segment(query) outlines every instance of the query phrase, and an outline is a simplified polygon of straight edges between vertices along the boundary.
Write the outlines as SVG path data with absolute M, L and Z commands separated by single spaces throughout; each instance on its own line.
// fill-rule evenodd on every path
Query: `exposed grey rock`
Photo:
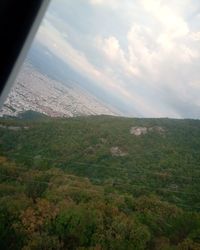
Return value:
M 145 127 L 131 127 L 130 131 L 130 135 L 131 134 L 138 136 L 142 135 L 147 133 L 147 128 Z
M 110 150 L 112 156 L 121 156 L 122 157 L 128 155 L 128 153 L 124 151 L 117 146 L 113 147 L 111 147 Z
M 131 127 L 130 130 L 130 134 L 132 134 L 136 136 L 139 136 L 147 134 L 149 132 L 156 132 L 160 134 L 162 134 L 166 131 L 165 130 L 163 127 L 157 126 L 153 126 L 155 127 L 148 127 L 150 128 L 144 127 Z

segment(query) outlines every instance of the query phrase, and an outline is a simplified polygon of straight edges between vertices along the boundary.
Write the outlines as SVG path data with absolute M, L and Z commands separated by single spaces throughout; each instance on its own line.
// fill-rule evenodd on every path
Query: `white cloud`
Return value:
M 157 19 L 160 25 L 162 25 L 163 32 L 164 32 L 168 33 L 171 38 L 171 39 L 186 35 L 189 31 L 188 25 L 187 24 L 182 17 L 173 7 L 174 6 L 169 6 L 167 5 L 167 1 L 149 0 L 141 0 L 142 4 L 145 10 L 149 12 L 153 17 Z
M 139 67 L 140 71 L 143 72 L 143 76 L 148 73 L 152 74 L 152 78 L 153 76 L 154 78 L 157 73 L 158 67 L 157 69 L 156 65 L 158 58 L 158 49 L 153 39 L 153 35 L 150 29 L 144 26 L 136 24 L 134 24 L 130 29 L 127 35 L 128 45 L 129 58 L 129 63 L 138 67 Z
M 134 65 L 130 63 L 128 58 L 126 58 L 125 54 L 121 47 L 117 38 L 113 36 L 109 36 L 111 37 L 105 38 L 98 37 L 95 39 L 98 50 L 100 50 L 104 53 L 108 60 L 110 60 L 112 64 L 120 66 L 124 71 L 124 73 L 128 74 L 132 76 L 138 77 L 140 74 L 140 72 L 138 68 Z
M 115 7 L 119 5 L 120 1 L 121 0 L 89 0 L 89 4 L 90 3 L 93 5 L 102 5 L 110 7 Z
M 123 52 L 120 48 L 119 42 L 114 36 L 110 36 L 112 37 L 109 37 L 104 40 L 104 44 L 103 49 L 106 55 L 112 60 L 116 60 L 119 54 L 122 58 L 124 56 L 123 53 Z
M 200 3 L 196 3 L 192 0 L 184 0 L 180 1 L 172 0 L 138 0 L 134 1 L 128 0 L 88 0 L 86 2 L 92 5 L 97 15 L 85 11 L 85 17 L 80 16 L 80 20 L 87 20 L 88 27 L 77 26 L 77 18 L 74 17 L 75 25 L 69 29 L 77 29 L 76 38 L 76 43 L 78 39 L 78 32 L 80 32 L 80 44 L 83 42 L 89 42 L 88 49 L 80 48 L 75 48 L 72 39 L 66 30 L 63 30 L 64 25 L 55 28 L 52 22 L 46 21 L 40 29 L 37 39 L 45 45 L 52 52 L 80 73 L 89 78 L 96 84 L 109 91 L 114 92 L 145 116 L 175 116 L 179 117 L 184 115 L 172 105 L 170 98 L 165 98 L 162 104 L 162 96 L 167 97 L 167 90 L 172 91 L 177 100 L 185 102 L 185 100 L 192 102 L 193 105 L 199 105 L 197 100 L 193 96 L 197 97 L 197 87 L 194 87 L 194 82 L 198 87 L 197 81 L 200 77 L 199 67 L 200 51 L 200 25 L 195 21 L 195 28 L 192 27 L 191 17 L 196 13 L 196 21 L 198 14 L 198 8 L 200 8 Z M 97 61 L 101 63 L 101 66 L 96 65 L 91 58 L 97 58 Z M 102 6 L 108 8 L 108 12 L 102 10 Z M 92 28 L 91 37 L 90 36 L 90 28 Z M 105 27 L 105 31 L 102 31 L 102 27 Z M 87 28 L 87 35 L 84 33 Z M 105 15 L 110 15 L 104 19 Z M 122 25 L 118 28 L 121 21 Z M 113 20 L 117 20 L 116 24 Z
M 49 22 L 45 21 L 43 25 L 40 28 L 36 37 L 37 41 L 38 40 L 48 48 L 52 53 L 56 55 L 64 61 L 70 64 L 75 68 L 86 73 L 86 74 L 98 76 L 98 72 L 88 61 L 84 55 L 84 54 L 74 49 L 73 48 L 66 40 L 66 35 L 62 36 L 62 33 L 55 29 L 53 25 Z
M 200 41 L 200 31 L 196 32 L 191 32 L 190 36 L 192 40 L 197 41 L 197 42 Z
M 150 109 L 148 104 L 141 97 L 136 94 L 131 93 L 122 87 L 120 82 L 113 79 L 108 75 L 107 75 L 105 71 L 101 71 L 89 62 L 86 56 L 82 53 L 73 48 L 66 40 L 62 35 L 62 32 L 60 32 L 56 29 L 54 27 L 51 23 L 46 20 L 40 28 L 36 37 L 36 41 L 37 40 L 48 48 L 50 51 L 72 67 L 76 71 L 81 73 L 91 80 L 96 84 L 110 91 L 112 91 L 123 97 L 124 101 L 128 100 L 132 102 L 136 105 L 140 107 L 142 113 L 154 115 L 158 115 L 157 112 Z

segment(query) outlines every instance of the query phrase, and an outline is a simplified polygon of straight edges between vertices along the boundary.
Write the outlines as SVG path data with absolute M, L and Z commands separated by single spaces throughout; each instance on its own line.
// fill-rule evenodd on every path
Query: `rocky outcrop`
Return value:
M 122 157 L 128 155 L 128 152 L 126 152 L 117 146 L 113 147 L 111 147 L 110 150 L 112 156 L 118 156 Z
M 165 130 L 163 127 L 159 126 L 155 126 L 153 127 L 131 127 L 130 130 L 130 134 L 137 136 L 139 136 L 147 134 L 149 132 L 156 132 L 160 134 L 162 134 L 166 131 Z

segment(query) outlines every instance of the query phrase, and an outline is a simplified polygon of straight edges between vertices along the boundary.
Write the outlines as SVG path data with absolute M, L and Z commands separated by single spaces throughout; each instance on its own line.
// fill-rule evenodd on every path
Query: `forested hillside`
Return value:
M 2 249 L 117 249 L 167 249 L 200 249 L 200 120 L 150 119 L 125 118 L 106 116 L 97 116 L 62 119 L 49 118 L 38 114 L 26 113 L 21 119 L 5 118 L 0 120 L 0 242 Z

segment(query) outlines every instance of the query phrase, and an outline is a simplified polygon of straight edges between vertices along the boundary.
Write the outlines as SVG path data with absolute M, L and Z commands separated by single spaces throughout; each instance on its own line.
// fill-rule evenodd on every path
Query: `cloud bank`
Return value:
M 193 0 L 172 1 L 156 0 L 79 0 L 75 1 L 65 0 L 53 0 L 36 37 L 36 41 L 42 44 L 50 51 L 78 73 L 89 79 L 93 84 L 109 94 L 114 93 L 123 105 L 124 115 L 132 116 L 155 117 L 200 118 L 200 2 Z M 113 101 L 113 106 L 117 105 Z

